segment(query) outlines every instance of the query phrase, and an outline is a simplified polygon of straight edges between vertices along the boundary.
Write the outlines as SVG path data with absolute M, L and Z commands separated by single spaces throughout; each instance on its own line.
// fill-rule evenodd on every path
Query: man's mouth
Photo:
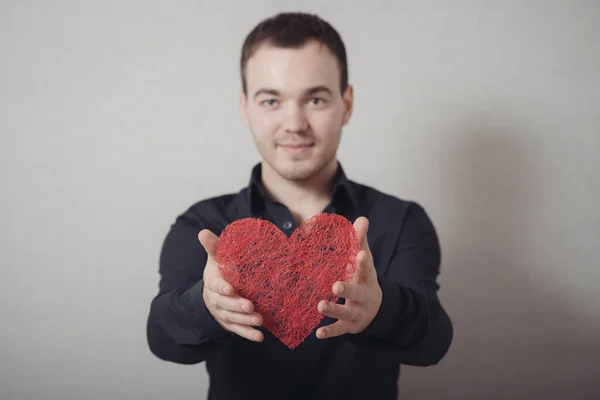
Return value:
M 309 147 L 313 145 L 312 143 L 297 143 L 299 144 L 293 143 L 289 143 L 291 144 L 279 144 L 280 147 L 290 148 L 295 149 L 293 148 L 298 148 Z
M 277 145 L 287 152 L 293 154 L 299 154 L 310 149 L 310 148 L 314 146 L 314 143 L 286 143 Z

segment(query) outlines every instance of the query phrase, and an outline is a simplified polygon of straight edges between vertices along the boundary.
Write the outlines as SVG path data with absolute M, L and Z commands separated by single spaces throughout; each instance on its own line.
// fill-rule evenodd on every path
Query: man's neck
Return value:
M 332 190 L 332 181 L 337 169 L 338 163 L 335 159 L 316 175 L 306 180 L 300 181 L 293 181 L 284 178 L 263 161 L 261 170 L 262 179 L 262 183 L 267 193 L 273 200 L 281 203 L 289 209 L 293 216 L 296 224 L 300 224 L 311 217 L 323 211 L 331 200 Z

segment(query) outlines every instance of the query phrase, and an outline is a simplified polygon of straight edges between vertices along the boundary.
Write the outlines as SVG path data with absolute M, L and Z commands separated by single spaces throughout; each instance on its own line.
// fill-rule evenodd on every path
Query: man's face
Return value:
M 352 88 L 348 87 L 343 96 L 340 91 L 340 70 L 335 56 L 323 44 L 313 41 L 298 49 L 286 49 L 265 45 L 261 46 L 249 60 L 246 66 L 246 80 L 247 94 L 241 93 L 242 112 L 246 125 L 253 134 L 257 148 L 266 164 L 285 179 L 294 180 L 304 180 L 314 176 L 332 163 L 336 163 L 336 153 L 340 140 L 342 128 L 349 120 L 352 107 Z

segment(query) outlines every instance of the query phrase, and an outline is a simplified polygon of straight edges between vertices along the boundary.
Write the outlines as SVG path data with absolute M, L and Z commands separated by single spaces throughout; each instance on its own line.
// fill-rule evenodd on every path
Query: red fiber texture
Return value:
M 311 218 L 297 228 L 289 239 L 283 232 L 270 222 L 262 219 L 248 218 L 238 220 L 228 225 L 219 237 L 216 258 L 223 277 L 234 286 L 238 295 L 253 302 L 256 310 L 263 318 L 263 326 L 291 350 L 297 347 L 319 324 L 324 316 L 317 309 L 318 302 L 324 299 L 335 303 L 338 299 L 331 290 L 335 281 L 349 281 L 356 269 L 356 256 L 359 250 L 358 239 L 353 226 L 349 220 L 341 215 L 322 213 Z

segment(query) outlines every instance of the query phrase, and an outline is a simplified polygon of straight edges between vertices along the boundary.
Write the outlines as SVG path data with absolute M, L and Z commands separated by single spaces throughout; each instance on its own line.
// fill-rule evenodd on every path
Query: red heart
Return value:
M 298 227 L 289 239 L 272 223 L 263 219 L 247 218 L 238 220 L 228 225 L 219 237 L 216 258 L 223 277 L 235 287 L 238 295 L 254 302 L 255 310 L 263 316 L 263 326 L 290 349 L 297 347 L 319 324 L 323 317 L 316 307 L 321 299 L 336 302 L 339 298 L 332 293 L 332 285 L 337 281 L 348 281 L 356 270 L 356 256 L 359 249 L 356 231 L 349 220 L 340 215 L 323 213 L 313 217 Z

